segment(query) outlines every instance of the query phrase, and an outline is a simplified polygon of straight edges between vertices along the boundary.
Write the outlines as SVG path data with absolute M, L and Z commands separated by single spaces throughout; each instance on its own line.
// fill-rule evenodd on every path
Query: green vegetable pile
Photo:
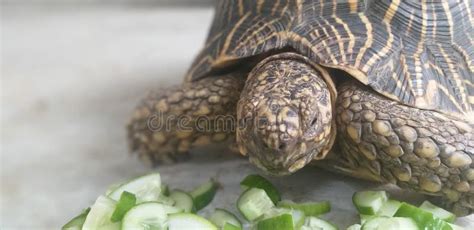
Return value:
M 328 201 L 299 203 L 282 200 L 279 192 L 270 182 L 260 175 L 249 175 L 240 183 L 242 192 L 237 202 L 237 208 L 245 220 L 244 223 L 234 214 L 226 210 L 217 208 L 209 215 L 205 217 L 199 215 L 199 211 L 208 205 L 213 199 L 218 188 L 218 183 L 212 179 L 189 192 L 181 190 L 170 190 L 167 185 L 162 184 L 160 174 L 152 173 L 129 181 L 125 183 L 113 186 L 103 195 L 99 196 L 93 205 L 85 210 L 62 227 L 63 230 L 182 230 L 190 229 L 209 230 L 239 230 L 243 229 L 266 230 L 334 230 L 338 229 L 335 225 L 321 218 L 321 215 L 329 212 L 331 208 Z M 354 224 L 346 230 L 390 230 L 395 229 L 412 230 L 458 230 L 463 228 L 452 224 L 456 217 L 451 213 L 426 201 L 419 207 L 398 201 L 389 199 L 385 191 L 363 191 L 354 193 L 353 202 L 360 215 L 360 224 Z

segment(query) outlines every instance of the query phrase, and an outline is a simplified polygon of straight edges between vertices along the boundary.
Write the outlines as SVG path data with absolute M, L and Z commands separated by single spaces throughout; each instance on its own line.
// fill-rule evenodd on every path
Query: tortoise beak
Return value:
M 253 164 L 267 173 L 276 176 L 280 176 L 289 175 L 297 171 L 302 168 L 311 161 L 313 155 L 302 151 L 301 147 L 294 146 L 290 152 L 288 149 L 285 151 L 274 151 L 268 150 L 264 152 L 257 154 L 249 154 L 249 161 Z M 300 146 L 304 144 L 300 144 Z
M 274 176 L 282 176 L 289 175 L 293 172 L 290 172 L 287 168 L 280 166 L 274 167 L 276 166 L 270 166 L 266 164 L 263 164 L 261 160 L 256 157 L 250 157 L 249 160 L 251 163 L 266 173 L 271 175 Z

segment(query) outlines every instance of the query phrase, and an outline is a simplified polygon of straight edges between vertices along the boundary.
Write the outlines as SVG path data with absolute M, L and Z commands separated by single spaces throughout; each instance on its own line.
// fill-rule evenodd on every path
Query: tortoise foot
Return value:
M 178 87 L 174 87 L 151 92 L 140 104 L 135 110 L 127 128 L 131 151 L 138 154 L 139 158 L 148 164 L 153 166 L 160 163 L 172 163 L 189 158 L 188 152 L 191 148 L 235 139 L 235 109 L 245 77 L 239 75 L 233 76 L 227 76 L 211 77 Z

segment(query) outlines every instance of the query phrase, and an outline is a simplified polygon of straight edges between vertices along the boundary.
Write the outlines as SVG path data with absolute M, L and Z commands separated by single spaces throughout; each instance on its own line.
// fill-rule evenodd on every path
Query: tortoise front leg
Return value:
M 414 108 L 400 104 L 377 94 L 364 86 L 351 82 L 340 87 L 336 105 L 338 134 L 338 144 L 346 167 L 355 171 L 360 168 L 368 169 L 374 178 L 378 178 L 383 181 L 393 183 L 403 188 L 407 188 L 441 198 L 441 205 L 461 215 L 465 215 L 474 212 L 474 137 L 473 126 L 461 119 L 447 116 L 437 112 Z
M 195 82 L 187 83 L 181 86 L 152 92 L 146 97 L 136 109 L 131 120 L 127 126 L 129 143 L 132 151 L 138 154 L 142 160 L 153 165 L 160 163 L 170 163 L 186 157 L 189 150 L 194 147 L 235 139 L 235 121 L 236 105 L 245 81 L 245 74 L 235 73 L 223 76 L 209 77 Z

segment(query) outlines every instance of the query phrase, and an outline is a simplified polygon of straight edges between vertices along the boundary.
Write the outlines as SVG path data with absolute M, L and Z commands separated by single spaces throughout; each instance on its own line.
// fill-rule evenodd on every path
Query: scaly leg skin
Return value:
M 346 173 L 352 170 L 355 175 L 362 172 L 359 176 L 396 184 L 402 188 L 406 188 L 434 196 L 439 204 L 459 215 L 466 215 L 474 211 L 474 139 L 473 126 L 458 118 L 449 117 L 438 112 L 423 110 L 402 105 L 377 94 L 366 87 L 352 82 L 341 86 L 338 90 L 339 94 L 336 105 L 338 136 L 337 142 L 341 151 L 338 156 L 340 160 L 338 166 L 345 165 Z M 371 178 L 363 174 L 365 168 L 372 173 Z
M 203 146 L 208 144 L 222 142 L 235 139 L 235 129 L 236 105 L 245 81 L 245 74 L 235 73 L 221 76 L 213 76 L 177 87 L 155 91 L 150 93 L 135 110 L 132 118 L 128 125 L 128 136 L 131 150 L 139 155 L 140 159 L 152 166 L 161 163 L 172 163 L 187 157 L 189 150 L 193 147 Z

